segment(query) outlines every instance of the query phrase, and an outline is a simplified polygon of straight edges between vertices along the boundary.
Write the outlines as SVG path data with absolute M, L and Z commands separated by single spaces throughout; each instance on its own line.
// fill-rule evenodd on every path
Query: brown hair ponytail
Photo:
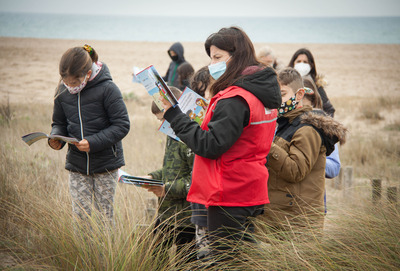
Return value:
M 98 55 L 94 49 L 94 48 L 89 45 L 85 44 L 83 47 L 84 50 L 88 52 L 91 58 L 93 63 L 96 63 L 98 60 Z
M 98 61 L 98 55 L 94 49 L 86 44 L 82 47 L 76 47 L 68 49 L 62 56 L 59 65 L 59 73 L 61 77 L 59 84 L 56 90 L 56 97 L 59 93 L 62 79 L 67 77 L 71 77 L 80 78 L 85 76 L 91 68 L 93 63 Z
M 75 48 L 68 49 L 63 55 L 60 61 L 59 67 L 59 71 L 61 78 L 69 77 L 73 77 L 78 78 L 83 77 L 91 68 L 93 62 L 88 52 L 82 47 L 73 47 Z

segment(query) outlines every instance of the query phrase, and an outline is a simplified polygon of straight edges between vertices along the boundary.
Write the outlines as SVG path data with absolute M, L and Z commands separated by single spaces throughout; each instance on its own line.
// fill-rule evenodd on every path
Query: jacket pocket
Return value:
M 294 195 L 284 191 L 273 191 L 269 194 L 270 206 L 270 207 L 274 209 L 287 210 L 291 210 L 295 204 L 295 200 Z

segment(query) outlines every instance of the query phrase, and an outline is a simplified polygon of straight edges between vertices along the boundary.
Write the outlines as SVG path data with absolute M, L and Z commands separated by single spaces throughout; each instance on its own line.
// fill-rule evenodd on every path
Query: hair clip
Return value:
M 85 44 L 83 47 L 83 49 L 87 51 L 89 54 L 90 55 L 94 54 L 93 53 L 93 48 L 89 45 Z
M 305 87 L 303 88 L 305 92 L 305 94 L 310 94 L 310 95 L 314 94 L 314 90 L 310 89 L 312 88 Z

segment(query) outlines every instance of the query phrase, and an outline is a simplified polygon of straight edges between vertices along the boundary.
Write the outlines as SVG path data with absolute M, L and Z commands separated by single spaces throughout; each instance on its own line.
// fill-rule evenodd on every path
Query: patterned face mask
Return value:
M 82 83 L 78 86 L 74 87 L 71 87 L 66 84 L 65 83 L 64 81 L 63 83 L 64 85 L 68 90 L 71 94 L 76 94 L 80 92 L 85 87 L 87 83 L 87 76 L 85 76 L 85 78 Z
M 278 115 L 281 116 L 288 112 L 293 110 L 295 109 L 298 102 L 296 100 L 296 93 L 295 95 L 285 102 L 284 101 L 278 109 Z

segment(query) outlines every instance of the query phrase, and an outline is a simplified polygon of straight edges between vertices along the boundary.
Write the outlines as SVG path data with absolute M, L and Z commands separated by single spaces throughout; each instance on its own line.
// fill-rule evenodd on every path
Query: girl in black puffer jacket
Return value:
M 96 209 L 101 212 L 105 220 L 112 221 L 113 213 L 113 201 L 117 182 L 118 168 L 124 165 L 124 158 L 121 140 L 127 135 L 130 125 L 128 114 L 119 89 L 113 82 L 109 71 L 106 65 L 98 61 L 98 55 L 92 47 L 86 45 L 82 47 L 75 47 L 68 50 L 63 54 L 59 66 L 61 79 L 55 95 L 53 113 L 52 134 L 60 135 L 77 138 L 79 143 L 68 144 L 68 149 L 65 167 L 70 173 L 70 190 L 73 203 L 73 210 L 81 219 L 91 214 L 92 199 L 94 200 Z M 48 143 L 52 148 L 59 151 L 66 143 L 51 138 Z

